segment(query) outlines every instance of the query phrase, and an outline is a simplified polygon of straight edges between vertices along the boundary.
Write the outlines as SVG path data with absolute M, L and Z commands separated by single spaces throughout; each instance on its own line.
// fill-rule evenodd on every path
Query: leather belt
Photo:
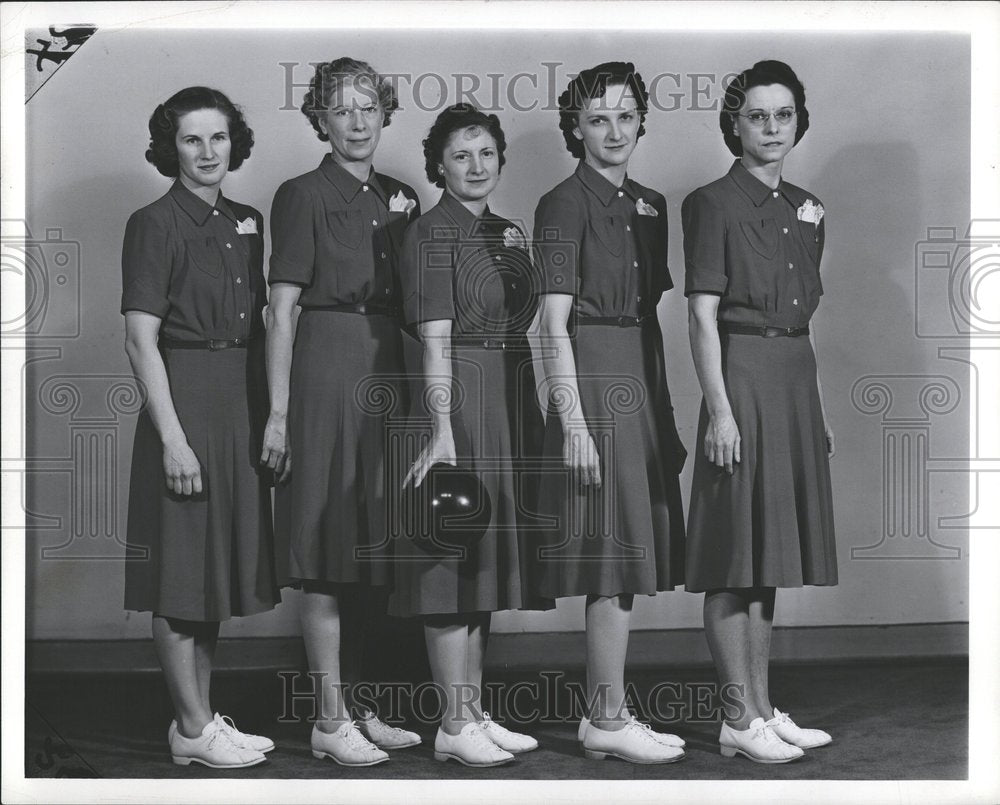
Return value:
M 160 346 L 170 349 L 197 349 L 213 351 L 218 351 L 235 348 L 246 348 L 249 342 L 257 336 L 251 336 L 247 338 L 197 340 L 186 340 L 160 337 L 159 342 Z
M 601 326 L 634 327 L 641 326 L 644 322 L 655 319 L 655 314 L 643 314 L 637 317 L 633 316 L 601 317 L 577 317 L 576 322 L 576 326 Z
M 513 336 L 509 338 L 468 335 L 452 335 L 452 346 L 464 346 L 490 350 L 504 350 L 515 347 L 519 338 Z
M 720 322 L 719 325 L 720 329 L 728 333 L 755 335 L 765 337 L 796 337 L 810 334 L 808 325 L 801 327 L 790 327 L 786 328 L 769 326 L 758 326 L 726 323 Z
M 383 305 L 374 303 L 361 303 L 355 304 L 317 305 L 304 307 L 303 310 L 315 310 L 352 313 L 360 315 L 379 315 L 395 317 L 400 317 L 401 311 L 399 307 Z

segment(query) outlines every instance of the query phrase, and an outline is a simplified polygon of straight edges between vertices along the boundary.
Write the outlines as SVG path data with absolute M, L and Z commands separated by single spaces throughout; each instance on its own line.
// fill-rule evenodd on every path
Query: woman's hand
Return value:
M 197 457 L 186 441 L 182 439 L 165 443 L 163 450 L 163 464 L 167 487 L 173 492 L 179 495 L 185 495 L 200 494 L 203 490 L 201 475 L 201 467 Z
M 835 443 L 833 430 L 829 425 L 825 425 L 825 435 L 828 458 L 832 458 L 835 454 Z
M 435 431 L 429 443 L 425 446 L 408 472 L 403 482 L 404 489 L 412 480 L 415 487 L 419 487 L 432 466 L 437 463 L 445 463 L 453 466 L 457 465 L 457 459 L 453 436 L 450 432 L 439 432 Z
M 287 439 L 286 421 L 285 416 L 271 412 L 266 425 L 260 462 L 273 470 L 278 481 L 283 482 L 289 477 L 291 470 L 291 457 Z
M 563 459 L 564 465 L 575 474 L 581 485 L 600 487 L 602 483 L 600 460 L 596 445 L 585 424 L 564 425 Z
M 710 417 L 704 441 L 705 454 L 710 462 L 725 470 L 731 475 L 734 471 L 734 464 L 740 463 L 740 449 L 741 439 L 736 422 L 731 413 Z

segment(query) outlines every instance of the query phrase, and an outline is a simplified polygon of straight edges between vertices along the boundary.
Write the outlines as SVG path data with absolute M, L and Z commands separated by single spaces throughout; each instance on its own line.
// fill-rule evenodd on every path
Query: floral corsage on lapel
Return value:
M 797 216 L 798 220 L 808 223 L 813 223 L 817 229 L 824 215 L 824 209 L 822 205 L 818 203 L 814 203 L 812 199 L 807 199 L 797 210 Z
M 256 221 L 254 217 L 251 216 L 242 221 L 237 221 L 236 229 L 238 234 L 243 235 L 245 234 L 250 235 L 257 234 L 258 232 Z
M 650 204 L 646 202 L 640 197 L 636 203 L 636 209 L 639 215 L 644 216 L 655 217 L 659 216 L 657 210 Z
M 396 191 L 398 192 L 389 199 L 389 212 L 404 212 L 408 218 L 416 206 L 416 201 L 408 198 L 400 191 Z
M 526 250 L 526 242 L 524 236 L 519 228 L 512 226 L 506 228 L 503 232 L 503 241 L 505 247 Z

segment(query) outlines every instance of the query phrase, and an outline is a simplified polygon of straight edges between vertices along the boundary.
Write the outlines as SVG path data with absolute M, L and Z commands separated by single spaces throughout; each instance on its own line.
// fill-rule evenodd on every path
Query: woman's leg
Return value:
M 731 697 L 740 702 L 741 710 L 737 717 L 726 719 L 732 727 L 739 730 L 747 729 L 751 721 L 758 716 L 751 680 L 750 637 L 748 602 L 742 591 L 723 589 L 706 591 L 703 610 L 706 636 L 716 668 L 720 686 L 729 687 Z
M 202 705 L 207 712 L 214 714 L 210 697 L 211 677 L 219 631 L 219 622 L 198 624 L 199 627 L 195 634 L 194 647 L 196 670 Z
M 586 609 L 587 673 L 587 698 L 591 711 L 589 715 L 592 723 L 601 729 L 614 730 L 623 728 L 628 718 L 625 703 L 624 672 L 629 634 L 629 625 L 633 599 L 631 594 L 611 597 L 588 596 Z
M 731 690 L 732 697 L 741 702 L 743 711 L 739 718 L 727 719 L 731 726 L 740 730 L 747 729 L 753 718 L 762 717 L 766 721 L 773 717 L 768 692 L 768 667 L 775 594 L 774 588 L 712 589 L 705 594 L 704 617 L 706 635 L 722 686 L 735 686 L 735 690 Z
M 473 687 L 470 708 L 472 717 L 477 721 L 482 721 L 482 698 L 483 668 L 490 630 L 491 613 L 478 613 L 472 617 L 468 627 L 468 638 L 466 662 L 467 666 L 466 674 L 469 682 Z
M 321 732 L 334 733 L 348 718 L 341 685 L 340 656 L 340 614 L 337 596 L 330 585 L 305 582 L 303 589 L 301 616 L 303 638 L 310 671 L 320 674 L 320 710 L 317 716 L 316 726 Z
M 348 714 L 357 716 L 354 694 L 356 686 L 362 681 L 362 673 L 369 600 L 368 588 L 352 585 L 339 591 L 337 597 L 340 616 L 340 664 L 342 687 Z
M 465 725 L 475 720 L 469 706 L 472 695 L 471 690 L 473 686 L 468 676 L 468 662 L 470 635 L 470 622 L 468 617 L 458 616 L 430 616 L 425 618 L 424 630 L 433 681 L 441 688 L 443 711 L 441 725 L 443 732 L 456 736 Z
M 768 668 L 769 664 L 770 646 L 775 604 L 775 588 L 753 588 L 748 609 L 751 700 L 754 702 L 757 713 L 767 721 L 773 717 L 773 709 L 769 697 Z
M 199 676 L 199 663 L 196 652 L 196 634 L 201 624 L 163 617 L 153 613 L 152 631 L 155 648 L 174 708 L 180 734 L 189 738 L 198 738 L 207 724 L 213 720 L 213 713 L 203 700 Z

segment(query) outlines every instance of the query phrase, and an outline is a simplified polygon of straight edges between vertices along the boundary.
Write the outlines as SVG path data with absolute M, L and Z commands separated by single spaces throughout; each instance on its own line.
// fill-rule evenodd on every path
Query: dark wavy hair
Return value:
M 498 117 L 493 114 L 486 114 L 471 104 L 459 103 L 444 109 L 438 116 L 422 143 L 425 157 L 425 171 L 429 181 L 440 188 L 445 188 L 445 181 L 438 168 L 442 164 L 444 151 L 449 138 L 454 132 L 477 126 L 483 128 L 493 137 L 498 151 L 499 167 L 501 171 L 505 163 L 506 140 Z
M 370 85 L 370 100 L 380 106 L 383 111 L 383 128 L 390 125 L 392 115 L 399 107 L 396 91 L 392 83 L 376 72 L 369 63 L 348 57 L 343 57 L 332 61 L 317 64 L 307 92 L 304 97 L 300 110 L 307 118 L 321 141 L 328 141 L 328 137 L 319 126 L 319 114 L 331 107 L 332 100 L 340 93 L 343 86 L 348 83 L 354 83 L 362 91 L 367 93 L 368 89 L 365 84 Z
M 733 132 L 735 117 L 745 102 L 748 91 L 753 87 L 779 84 L 788 88 L 793 93 L 796 109 L 796 132 L 793 145 L 798 143 L 809 128 L 809 115 L 806 105 L 804 86 L 790 66 L 780 61 L 772 60 L 765 60 L 758 62 L 735 77 L 726 87 L 719 123 L 725 142 L 731 153 L 738 157 L 742 156 L 743 151 L 740 139 Z
M 578 115 L 588 101 L 606 96 L 607 86 L 623 85 L 631 89 L 640 117 L 640 123 L 636 139 L 641 138 L 645 133 L 644 122 L 648 109 L 649 97 L 644 81 L 632 62 L 607 62 L 590 69 L 581 71 L 569 84 L 558 100 L 560 120 L 559 124 L 568 150 L 575 158 L 584 159 L 585 146 L 573 133 L 578 124 Z
M 233 104 L 225 94 L 218 90 L 200 86 L 194 86 L 182 89 L 156 108 L 149 120 L 150 143 L 144 157 L 164 176 L 175 178 L 180 174 L 176 144 L 179 119 L 186 114 L 203 109 L 215 109 L 223 113 L 228 122 L 231 145 L 228 171 L 236 171 L 250 155 L 254 142 L 253 131 L 249 128 L 239 107 Z

